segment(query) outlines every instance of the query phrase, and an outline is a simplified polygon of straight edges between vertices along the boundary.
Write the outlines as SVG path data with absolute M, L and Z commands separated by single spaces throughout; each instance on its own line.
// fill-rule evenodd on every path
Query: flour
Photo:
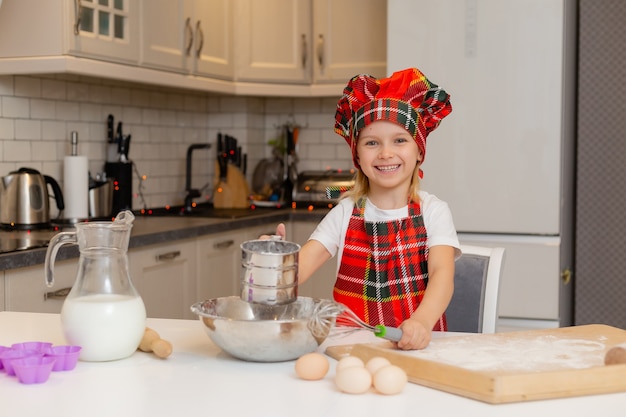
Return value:
M 476 371 L 525 371 L 530 372 L 569 369 L 578 369 L 602 366 L 606 347 L 601 336 L 596 340 L 570 339 L 558 338 L 554 336 L 544 336 L 529 338 L 514 338 L 490 337 L 485 334 L 480 337 L 469 336 L 433 339 L 428 347 L 424 350 L 411 352 L 411 356 L 421 359 L 433 361 Z

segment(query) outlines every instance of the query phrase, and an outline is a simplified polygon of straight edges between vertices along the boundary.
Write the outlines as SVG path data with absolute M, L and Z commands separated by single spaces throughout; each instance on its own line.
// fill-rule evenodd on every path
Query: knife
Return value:
M 131 139 L 131 135 L 130 134 L 126 136 L 125 136 L 120 143 L 120 161 L 123 162 L 128 162 L 129 160 L 128 156 L 129 152 L 129 148 Z
M 114 122 L 114 116 L 110 113 L 107 118 L 107 142 L 110 143 L 115 143 Z

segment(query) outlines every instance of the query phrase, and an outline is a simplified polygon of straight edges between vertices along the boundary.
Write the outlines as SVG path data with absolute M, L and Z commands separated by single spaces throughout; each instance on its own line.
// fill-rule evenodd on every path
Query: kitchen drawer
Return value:
M 130 274 L 133 284 L 141 296 L 145 304 L 148 317 L 157 318 L 184 319 L 192 319 L 196 317 L 190 312 L 190 307 L 196 300 L 196 239 L 189 239 L 166 244 L 155 245 L 129 251 Z
M 44 275 L 44 266 L 40 265 L 4 271 L 4 289 L 5 311 L 12 311 L 50 313 L 60 313 L 65 297 L 75 282 L 78 265 L 78 259 L 62 261 L 56 261 L 54 265 L 54 286 L 50 288 L 46 286 Z
M 197 276 L 197 293 L 198 301 L 215 298 L 237 295 L 239 290 L 241 255 L 240 244 L 247 239 L 249 231 L 244 229 L 214 234 L 198 239 L 197 248 L 198 271 Z

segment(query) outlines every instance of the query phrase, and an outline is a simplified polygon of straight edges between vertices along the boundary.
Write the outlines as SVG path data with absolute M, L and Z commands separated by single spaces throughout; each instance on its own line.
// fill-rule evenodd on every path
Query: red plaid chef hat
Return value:
M 445 91 L 430 81 L 417 68 L 411 68 L 393 73 L 391 77 L 378 79 L 366 74 L 357 75 L 350 80 L 344 90 L 342 98 L 338 102 L 335 120 L 335 132 L 342 136 L 351 147 L 355 167 L 359 167 L 356 156 L 356 140 L 361 129 L 373 122 L 379 120 L 384 120 L 396 123 L 404 128 L 412 135 L 424 158 L 426 149 L 426 138 L 452 110 L 449 96 Z

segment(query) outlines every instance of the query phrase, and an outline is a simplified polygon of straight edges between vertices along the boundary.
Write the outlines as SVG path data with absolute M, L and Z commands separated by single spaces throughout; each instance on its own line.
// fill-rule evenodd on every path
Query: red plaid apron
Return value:
M 346 234 L 341 264 L 333 293 L 334 299 L 346 305 L 367 323 L 374 325 L 380 324 L 397 327 L 413 313 L 423 298 L 428 281 L 427 261 L 428 257 L 427 236 L 419 203 L 409 203 L 409 217 L 388 222 L 368 222 L 364 220 L 365 199 L 361 199 L 354 207 Z M 432 330 L 447 330 L 445 313 Z

